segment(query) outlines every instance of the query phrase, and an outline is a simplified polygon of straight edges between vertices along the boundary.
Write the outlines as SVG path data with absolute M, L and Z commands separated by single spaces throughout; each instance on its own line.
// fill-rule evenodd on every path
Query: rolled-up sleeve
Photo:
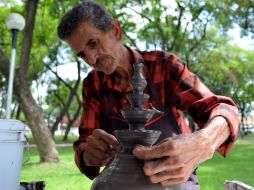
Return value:
M 91 84 L 88 80 L 84 80 L 83 85 L 83 94 L 82 92 L 83 100 L 83 113 L 80 121 L 79 128 L 79 136 L 78 140 L 73 143 L 73 148 L 75 152 L 75 162 L 78 167 L 82 173 L 84 173 L 88 178 L 93 179 L 99 174 L 99 172 L 100 168 L 98 167 L 86 166 L 83 159 L 83 155 L 85 151 L 86 147 L 86 140 L 88 136 L 92 134 L 93 130 L 99 126 L 100 126 L 100 116 L 99 118 L 100 109 L 98 101 L 92 96 L 89 90 L 93 89 L 90 85 L 89 89 L 88 86 L 89 82 Z
M 177 84 L 173 87 L 174 91 L 174 95 L 172 99 L 172 104 L 182 111 L 187 111 L 200 128 L 202 128 L 212 119 L 217 116 L 223 116 L 227 122 L 230 129 L 230 135 L 228 139 L 217 149 L 218 152 L 225 156 L 229 153 L 234 141 L 236 140 L 240 122 L 239 120 L 237 107 L 233 100 L 227 97 L 223 96 L 216 95 L 209 90 L 201 81 L 197 76 L 188 70 L 186 65 L 179 61 L 174 64 L 174 71 L 177 71 L 173 80 L 178 81 L 172 84 Z
M 209 121 L 215 117 L 217 116 L 221 116 L 225 118 L 227 122 L 230 129 L 230 135 L 228 139 L 217 149 L 218 152 L 225 156 L 228 154 L 233 145 L 233 143 L 237 138 L 237 136 L 239 128 L 240 121 L 239 120 L 238 114 L 238 110 L 236 106 L 231 99 L 225 97 L 221 97 L 224 101 L 215 107 L 210 115 L 209 120 Z

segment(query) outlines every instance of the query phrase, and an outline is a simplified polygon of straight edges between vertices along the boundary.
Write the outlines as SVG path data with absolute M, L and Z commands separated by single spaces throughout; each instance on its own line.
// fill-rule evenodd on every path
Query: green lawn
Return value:
M 26 164 L 22 166 L 21 177 L 20 181 L 26 182 L 35 181 L 41 181 L 39 180 L 45 181 L 46 186 L 46 190 L 89 190 L 90 184 L 91 186 L 91 181 L 81 174 L 77 168 L 74 162 L 73 155 L 73 151 L 71 147 L 67 147 L 65 148 L 58 148 L 60 156 L 60 160 L 61 160 L 59 164 L 39 163 L 39 158 L 37 149 L 33 148 L 30 151 L 30 161 Z M 23 161 L 26 157 L 27 150 L 25 149 Z
M 210 160 L 204 163 L 198 170 L 198 175 L 202 190 L 223 190 L 224 188 L 223 184 L 225 180 L 238 180 L 248 184 L 249 185 L 254 186 L 254 143 L 246 142 L 238 142 L 234 147 L 231 152 L 227 158 L 225 158 L 217 154 Z
M 239 180 L 244 182 L 254 187 L 254 163 L 253 165 L 254 157 L 254 143 L 246 142 L 238 142 L 233 149 L 228 158 L 224 158 L 216 154 L 213 159 L 210 160 L 203 164 L 198 170 L 199 179 L 201 186 L 201 190 L 223 190 L 223 184 L 224 180 L 229 179 Z M 28 164 L 22 166 L 21 179 L 20 181 L 33 181 L 44 180 L 46 184 L 46 190 L 90 190 L 91 181 L 87 179 L 87 178 L 80 174 L 79 170 L 77 169 L 73 160 L 73 152 L 71 147 L 66 148 L 58 148 L 60 156 L 61 162 L 58 164 L 44 164 L 38 163 L 39 159 L 37 149 L 31 149 L 31 158 Z M 26 154 L 23 155 L 26 157 Z

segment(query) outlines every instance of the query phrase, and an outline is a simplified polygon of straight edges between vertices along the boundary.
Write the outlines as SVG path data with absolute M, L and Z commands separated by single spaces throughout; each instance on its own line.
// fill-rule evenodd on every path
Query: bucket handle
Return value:
M 27 148 L 27 157 L 25 161 L 24 160 L 22 164 L 24 165 L 28 164 L 28 163 L 30 160 L 30 146 L 29 141 L 27 135 L 24 135 L 25 139 L 25 144 Z

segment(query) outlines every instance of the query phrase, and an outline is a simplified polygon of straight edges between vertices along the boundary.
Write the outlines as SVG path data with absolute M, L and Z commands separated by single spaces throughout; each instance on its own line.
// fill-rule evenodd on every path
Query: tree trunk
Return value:
M 59 160 L 57 151 L 55 147 L 55 144 L 52 138 L 50 131 L 46 126 L 46 124 L 42 116 L 41 110 L 37 104 L 36 103 L 24 80 L 24 76 L 20 76 L 19 72 L 16 72 L 16 75 L 14 79 L 14 92 L 16 96 L 20 106 L 25 115 L 28 126 L 30 127 L 35 141 L 38 147 L 41 161 L 50 162 L 58 162 Z M 6 79 L 8 75 L 8 67 L 4 67 L 10 63 L 7 58 L 0 49 L 0 68 L 1 72 L 5 75 Z
M 22 48 L 21 53 L 20 69 L 16 70 L 14 81 L 14 93 L 25 116 L 28 125 L 31 129 L 34 139 L 38 147 L 41 161 L 50 162 L 59 162 L 58 153 L 56 149 L 55 144 L 51 135 L 50 131 L 47 127 L 45 122 L 40 108 L 33 97 L 29 88 L 29 84 L 27 75 L 29 60 L 31 46 L 37 7 L 38 3 L 38 0 L 28 0 L 26 9 L 27 11 L 26 21 L 26 25 L 24 31 L 24 35 Z M 0 69 L 7 79 L 8 78 L 9 68 L 9 61 L 0 49 Z
M 70 131 L 71 128 L 77 119 L 79 115 L 82 108 L 82 106 L 81 102 L 80 102 L 77 110 L 72 119 L 70 120 L 69 120 L 64 136 L 63 141 L 67 141 L 68 139 L 68 135 Z
M 76 60 L 78 72 L 78 78 L 76 82 L 75 83 L 74 87 L 73 87 L 66 82 L 65 81 L 64 79 L 59 76 L 57 72 L 54 71 L 50 68 L 51 67 L 46 65 L 46 66 L 58 79 L 61 82 L 69 88 L 70 92 L 70 94 L 66 102 L 65 103 L 61 96 L 56 93 L 55 94 L 59 101 L 63 106 L 63 108 L 53 125 L 53 126 L 51 129 L 51 133 L 53 136 L 54 138 L 54 134 L 60 122 L 65 115 L 69 115 L 69 109 L 73 101 L 74 97 L 76 97 L 79 106 L 75 114 L 73 119 L 70 119 L 70 117 L 68 117 L 68 122 L 63 141 L 67 140 L 70 129 L 72 125 L 75 121 L 77 118 L 82 107 L 82 103 L 77 93 L 78 88 L 81 81 L 81 63 L 77 58 Z
M 37 6 L 38 4 L 38 0 L 28 0 L 27 3 L 28 3 L 26 8 L 27 12 L 26 21 L 26 26 L 24 30 L 24 36 L 22 46 L 22 50 L 20 64 L 20 69 L 16 76 L 14 85 L 15 87 L 14 93 L 16 95 L 21 108 L 24 113 L 29 126 L 33 134 L 34 139 L 38 147 L 41 161 L 50 162 L 59 162 L 58 153 L 56 149 L 55 144 L 52 137 L 50 132 L 42 115 L 41 109 L 36 102 L 31 93 L 28 87 L 28 78 L 27 73 L 29 65 L 29 60 L 33 33 L 36 15 Z
M 59 162 L 58 154 L 56 149 L 55 144 L 52 138 L 50 131 L 47 127 L 46 123 L 42 115 L 41 109 L 37 104 L 34 99 L 31 93 L 27 87 L 24 83 L 24 76 L 20 76 L 20 74 L 16 74 L 18 75 L 15 78 L 15 89 L 14 91 L 16 95 L 18 94 L 17 98 L 21 108 L 25 115 L 28 126 L 30 127 L 36 144 L 39 150 L 40 157 L 41 161 L 46 162 Z

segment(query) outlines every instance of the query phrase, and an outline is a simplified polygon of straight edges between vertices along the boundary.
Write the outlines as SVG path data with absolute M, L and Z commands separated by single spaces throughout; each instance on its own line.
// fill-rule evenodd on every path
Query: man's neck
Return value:
M 127 47 L 123 46 L 122 47 L 122 52 L 121 50 L 122 54 L 121 52 L 122 55 L 120 61 L 119 59 L 121 66 L 121 67 L 116 68 L 116 72 L 118 77 L 124 79 L 125 81 L 129 81 L 131 79 L 133 72 L 133 68 L 132 63 L 133 65 L 133 59 L 134 59 L 132 54 L 131 53 L 128 49 Z

